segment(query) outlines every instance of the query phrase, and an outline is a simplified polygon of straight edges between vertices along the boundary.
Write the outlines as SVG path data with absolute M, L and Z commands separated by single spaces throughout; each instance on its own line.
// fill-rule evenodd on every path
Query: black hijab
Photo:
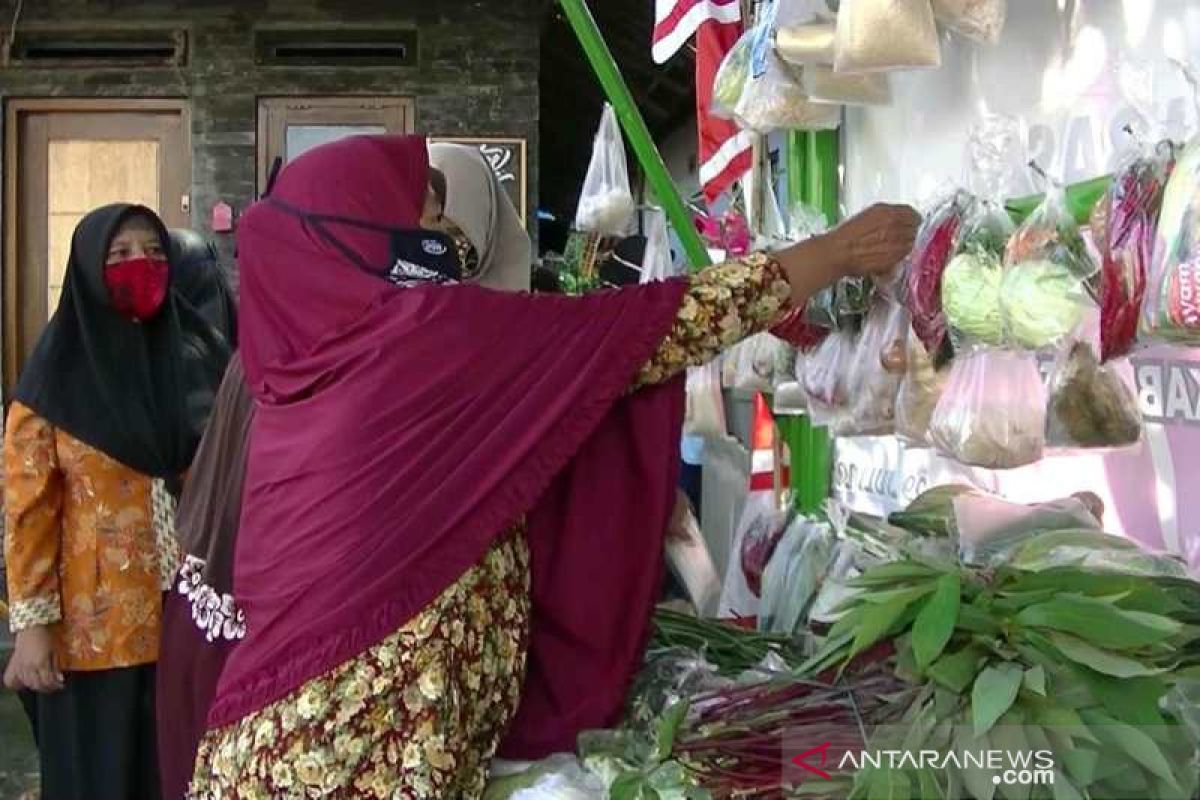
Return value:
M 170 234 L 170 258 L 172 266 L 172 286 L 217 331 L 224 335 L 231 352 L 237 348 L 236 304 L 228 277 L 221 265 L 216 247 L 199 233 L 186 229 L 171 229 Z
M 143 324 L 126 319 L 111 307 L 103 275 L 109 244 L 123 222 L 135 214 L 150 220 L 166 247 L 171 239 L 158 216 L 143 206 L 115 203 L 85 215 L 75 230 L 61 299 L 16 386 L 15 398 L 53 425 L 140 473 L 174 482 L 190 465 L 212 407 L 214 396 L 231 353 L 229 334 L 204 317 L 179 288 L 179 266 L 171 249 L 171 285 L 160 313 Z

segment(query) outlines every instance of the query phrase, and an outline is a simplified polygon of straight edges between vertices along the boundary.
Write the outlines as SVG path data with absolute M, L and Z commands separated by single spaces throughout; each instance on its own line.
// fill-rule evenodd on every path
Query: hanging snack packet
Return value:
M 909 328 L 908 311 L 900 304 L 878 297 L 864 322 L 847 379 L 847 388 L 851 403 L 850 410 L 833 429 L 836 435 L 888 435 L 895 431 L 895 407 L 898 389 L 904 374 L 904 336 Z
M 895 433 L 910 445 L 923 446 L 929 444 L 928 434 L 931 418 L 944 389 L 950 370 L 949 366 L 936 370 L 932 359 L 911 327 L 906 332 L 906 338 L 903 363 L 904 373 L 897 391 L 895 414 Z
M 870 72 L 903 69 L 936 68 L 941 64 L 940 44 L 933 14 L 929 0 L 841 0 L 836 27 L 834 69 L 840 73 Z
M 624 145 L 615 112 L 611 105 L 605 104 L 599 128 L 595 138 L 592 156 L 585 179 L 577 210 L 575 225 L 578 230 L 605 236 L 620 236 L 626 234 L 635 207 L 630 185 Z
M 1128 355 L 1134 348 L 1148 283 L 1148 275 L 1153 257 L 1156 223 L 1172 161 L 1170 145 L 1165 145 L 1152 154 L 1139 154 L 1117 170 L 1109 190 L 1097 205 L 1092 217 L 1092 234 L 1101 256 L 1100 297 L 1100 341 L 1102 362 Z
M 913 328 L 927 351 L 936 357 L 942 349 L 946 335 L 946 326 L 942 303 L 942 290 L 943 274 L 952 255 L 961 225 L 973 202 L 971 196 L 964 192 L 958 191 L 939 203 L 931 213 L 926 216 L 909 260 L 905 301 L 912 316 Z
M 930 440 L 940 451 L 962 463 L 992 469 L 1009 469 L 1033 463 L 1042 458 L 1045 442 L 1046 394 L 1034 354 L 1011 350 L 980 348 L 958 354 L 930 423 Z
M 890 104 L 892 98 L 889 77 L 884 73 L 839 74 L 826 65 L 811 65 L 800 68 L 801 88 L 814 103 L 831 103 L 852 106 L 877 106 Z
M 1010 238 L 1005 257 L 1005 269 L 1001 283 L 1001 308 L 1005 339 L 1011 345 L 1033 351 L 1053 347 L 1068 342 L 1090 314 L 1098 313 L 1096 294 L 1098 273 L 1072 215 L 1067 209 L 1062 187 L 1052 186 L 1039 206 Z
M 1165 188 L 1159 219 L 1151 282 L 1152 293 L 1147 303 L 1145 324 L 1147 333 L 1156 340 L 1187 345 L 1200 345 L 1200 137 L 1188 144 L 1181 155 Z
M 1007 13 L 1007 0 L 932 0 L 932 7 L 935 18 L 948 28 L 976 42 L 993 45 L 998 43 L 1006 21 Z

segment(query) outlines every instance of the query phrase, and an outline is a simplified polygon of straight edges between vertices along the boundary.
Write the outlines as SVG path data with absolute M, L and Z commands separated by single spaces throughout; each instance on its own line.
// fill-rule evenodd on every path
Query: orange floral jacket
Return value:
M 58 429 L 21 404 L 13 402 L 8 416 L 4 441 L 5 556 L 12 631 L 48 624 L 53 632 L 59 667 L 69 671 L 101 670 L 150 663 L 158 660 L 162 591 L 170 587 L 180 559 L 173 533 L 174 503 L 162 482 L 142 475 Z

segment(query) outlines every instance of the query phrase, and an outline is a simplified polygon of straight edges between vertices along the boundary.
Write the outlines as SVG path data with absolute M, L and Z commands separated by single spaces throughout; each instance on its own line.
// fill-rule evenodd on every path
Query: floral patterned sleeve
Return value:
M 689 367 L 702 365 L 713 359 L 723 350 L 750 336 L 768 329 L 788 309 L 791 287 L 779 262 L 766 254 L 759 253 L 703 270 L 693 278 L 678 312 L 673 328 L 650 360 L 638 373 L 633 388 L 664 382 Z
M 9 601 L 10 627 L 14 632 L 35 626 L 55 623 L 61 619 L 61 599 L 58 572 L 61 539 L 59 522 L 62 503 L 62 478 L 58 467 L 53 426 L 29 409 L 13 402 L 8 418 L 4 444 L 5 484 L 5 555 Z

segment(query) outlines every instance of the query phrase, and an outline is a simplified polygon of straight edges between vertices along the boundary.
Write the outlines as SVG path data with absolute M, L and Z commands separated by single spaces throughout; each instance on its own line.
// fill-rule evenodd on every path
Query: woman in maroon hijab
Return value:
M 713 268 L 696 277 L 577 298 L 498 291 L 479 285 L 496 248 L 529 267 L 528 246 L 514 247 L 512 207 L 480 158 L 448 166 L 447 216 L 469 240 L 471 272 L 464 272 L 453 242 L 418 227 L 430 174 L 423 140 L 409 137 L 359 137 L 313 149 L 283 170 L 270 197 L 246 212 L 239 234 L 242 365 L 254 405 L 231 593 L 246 624 L 220 675 L 190 790 L 194 797 L 478 797 L 491 756 L 532 757 L 572 747 L 578 730 L 616 723 L 631 674 L 640 659 L 661 574 L 662 541 L 672 509 L 683 402 L 681 371 L 766 326 L 840 275 L 884 271 L 909 252 L 918 218 L 909 208 L 874 207 L 831 234 L 783 251 Z M 488 204 L 475 191 L 454 197 L 474 168 Z M 510 270 L 502 287 L 518 288 Z

